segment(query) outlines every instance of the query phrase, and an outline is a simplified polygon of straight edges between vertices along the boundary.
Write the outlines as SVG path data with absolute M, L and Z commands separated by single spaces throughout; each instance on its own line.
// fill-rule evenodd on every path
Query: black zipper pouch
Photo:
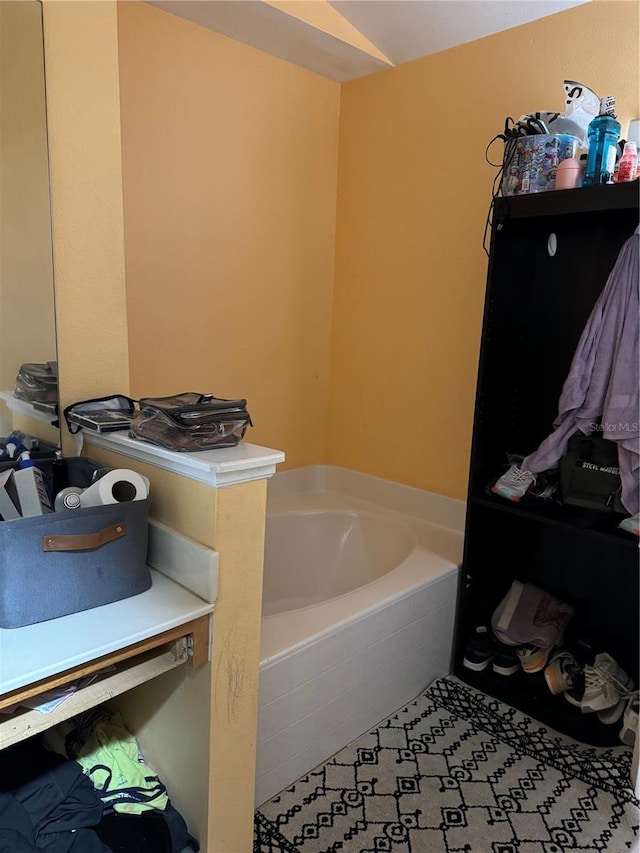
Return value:
M 63 414 L 70 433 L 75 434 L 82 428 L 100 432 L 111 432 L 129 429 L 132 420 L 136 412 L 135 401 L 127 396 L 119 394 L 72 403 L 65 408 Z

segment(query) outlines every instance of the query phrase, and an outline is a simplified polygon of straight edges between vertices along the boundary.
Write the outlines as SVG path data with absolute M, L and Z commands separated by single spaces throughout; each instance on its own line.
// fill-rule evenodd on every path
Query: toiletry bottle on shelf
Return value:
M 4 452 L 10 459 L 14 459 L 27 450 L 25 443 L 26 439 L 25 433 L 17 430 L 11 433 L 6 439 Z
M 67 463 L 60 450 L 55 450 L 55 458 L 52 464 L 52 496 L 54 499 L 60 491 L 68 486 Z
M 560 190 L 576 188 L 580 186 L 582 169 L 582 164 L 580 160 L 574 157 L 565 159 L 558 164 L 556 174 L 555 189 Z
M 623 153 L 619 163 L 618 176 L 618 182 L 629 182 L 634 180 L 636 175 L 638 160 L 637 148 L 635 142 L 625 142 Z
M 615 98 L 607 97 L 600 100 L 600 113 L 590 123 L 588 129 L 588 149 L 587 160 L 583 182 L 583 186 L 591 186 L 613 182 L 618 140 L 620 135 L 621 126 L 614 116 L 615 106 Z
M 54 512 L 54 507 L 46 483 L 44 474 L 31 459 L 29 452 L 25 451 L 18 456 L 17 468 L 14 473 L 14 481 L 16 485 L 23 517 L 29 517 Z

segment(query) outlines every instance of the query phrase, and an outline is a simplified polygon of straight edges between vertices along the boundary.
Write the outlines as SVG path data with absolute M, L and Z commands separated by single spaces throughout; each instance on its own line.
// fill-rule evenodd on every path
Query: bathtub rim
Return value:
M 270 505 L 276 507 L 302 495 L 333 493 L 387 511 L 421 521 L 428 519 L 429 524 L 459 533 L 464 534 L 466 515 L 466 501 L 339 466 L 321 464 L 301 467 L 277 472 L 267 483 L 267 512 L 271 512 Z

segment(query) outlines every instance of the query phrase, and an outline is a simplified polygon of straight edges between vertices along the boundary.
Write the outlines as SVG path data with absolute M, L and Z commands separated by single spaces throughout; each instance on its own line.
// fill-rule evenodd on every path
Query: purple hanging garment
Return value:
M 603 437 L 617 443 L 622 487 L 621 501 L 631 515 L 638 513 L 640 502 L 640 476 L 639 325 L 640 321 L 639 292 L 640 285 L 639 254 L 640 235 L 634 234 L 623 245 L 607 282 L 594 307 L 579 341 L 559 402 L 559 413 L 554 423 L 554 430 L 541 444 L 538 449 L 523 460 L 520 468 L 536 473 L 555 467 L 566 451 L 569 438 L 577 432 L 588 434 L 594 422 L 601 418 Z

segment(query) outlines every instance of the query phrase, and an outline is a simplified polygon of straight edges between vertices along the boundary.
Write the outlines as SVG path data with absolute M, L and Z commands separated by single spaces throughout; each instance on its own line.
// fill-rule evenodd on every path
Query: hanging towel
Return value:
M 640 481 L 639 318 L 640 314 L 639 299 L 639 235 L 635 234 L 624 243 L 605 286 L 594 307 L 579 341 L 559 402 L 559 413 L 554 423 L 554 430 L 541 444 L 538 449 L 523 460 L 520 467 L 535 474 L 556 467 L 560 458 L 566 451 L 569 438 L 576 432 L 588 434 L 600 417 L 604 438 L 617 442 L 622 491 L 622 503 L 632 516 L 640 510 Z

